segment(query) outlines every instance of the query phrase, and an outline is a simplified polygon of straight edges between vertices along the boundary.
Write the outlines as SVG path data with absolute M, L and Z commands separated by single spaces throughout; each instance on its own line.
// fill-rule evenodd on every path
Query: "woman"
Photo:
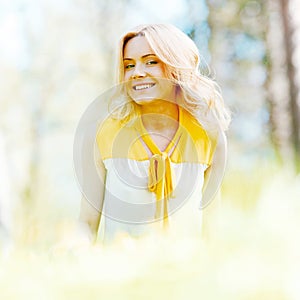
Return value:
M 95 157 L 99 179 L 97 197 L 83 197 L 81 206 L 80 219 L 86 227 L 92 239 L 96 238 L 101 217 L 104 216 L 103 232 L 105 240 L 111 240 L 120 232 L 136 237 L 153 232 L 156 228 L 183 229 L 192 226 L 201 229 L 201 210 L 214 196 L 220 185 L 224 171 L 226 150 L 226 141 L 224 133 L 230 121 L 230 117 L 216 84 L 210 79 L 200 74 L 199 69 L 200 60 L 197 48 L 190 38 L 174 26 L 161 24 L 153 24 L 138 27 L 122 36 L 119 48 L 119 86 L 109 102 L 110 115 L 99 125 L 96 137 Z

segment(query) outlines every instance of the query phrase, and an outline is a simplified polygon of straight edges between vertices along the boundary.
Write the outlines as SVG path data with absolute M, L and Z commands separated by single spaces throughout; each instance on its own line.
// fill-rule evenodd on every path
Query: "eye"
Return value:
M 134 67 L 136 65 L 132 64 L 127 64 L 126 66 L 125 64 L 125 69 L 130 69 Z
M 158 61 L 154 60 L 150 60 L 146 62 L 146 65 L 153 65 L 158 63 Z

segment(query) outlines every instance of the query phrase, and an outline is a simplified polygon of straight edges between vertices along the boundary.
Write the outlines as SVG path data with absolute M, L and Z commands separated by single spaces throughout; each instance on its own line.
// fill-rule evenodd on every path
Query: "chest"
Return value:
M 172 138 L 167 136 L 162 135 L 164 134 L 160 134 L 154 133 L 156 134 L 150 134 L 150 136 L 153 142 L 160 151 L 162 152 L 166 150 L 171 142 L 172 142 Z M 143 137 L 139 137 L 140 141 L 142 144 L 144 148 L 147 153 L 148 157 L 151 157 L 153 154 L 151 148 L 148 144 L 146 144 L 142 138 Z M 171 154 L 170 152 L 169 155 Z

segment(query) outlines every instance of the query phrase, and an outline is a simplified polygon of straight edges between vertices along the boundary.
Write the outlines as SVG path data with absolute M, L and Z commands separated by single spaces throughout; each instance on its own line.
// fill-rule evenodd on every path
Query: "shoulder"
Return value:
M 102 123 L 98 125 L 98 127 L 96 135 L 96 142 L 102 158 L 104 159 L 108 157 L 112 146 L 113 141 L 120 131 L 124 126 L 124 122 L 120 120 L 111 117 L 107 117 Z
M 204 127 L 201 123 L 201 121 L 196 118 L 190 113 L 183 109 L 182 118 L 182 124 L 181 124 L 189 137 L 189 139 L 195 147 L 197 152 L 198 160 L 209 165 L 212 163 L 212 159 L 214 155 L 218 141 L 218 133 L 210 132 L 204 128 Z
M 204 128 L 199 120 L 195 118 L 192 114 L 185 110 L 182 110 L 182 124 L 181 124 L 188 133 L 195 143 L 196 142 L 200 140 L 209 142 L 212 137 Z
M 114 134 L 118 132 L 122 127 L 122 121 L 117 119 L 111 118 L 113 117 L 107 117 L 102 123 L 98 125 L 97 134 L 97 139 L 102 138 L 106 138 L 104 137 L 108 135 L 106 134 Z
M 135 123 L 135 119 L 129 119 L 121 120 L 109 117 L 100 124 L 96 136 L 96 142 L 101 155 L 102 159 L 117 157 L 127 157 L 130 150 L 136 139 Z

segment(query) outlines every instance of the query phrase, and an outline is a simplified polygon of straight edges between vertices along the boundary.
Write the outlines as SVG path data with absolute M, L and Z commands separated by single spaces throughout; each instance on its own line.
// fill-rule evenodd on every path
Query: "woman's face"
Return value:
M 124 65 L 124 79 L 126 82 L 127 91 L 129 95 L 136 103 L 141 104 L 152 102 L 154 100 L 163 100 L 174 101 L 176 92 L 175 89 L 175 84 L 166 78 L 165 71 L 165 65 L 154 53 L 145 37 L 141 36 L 137 36 L 128 41 L 124 49 L 123 61 Z

